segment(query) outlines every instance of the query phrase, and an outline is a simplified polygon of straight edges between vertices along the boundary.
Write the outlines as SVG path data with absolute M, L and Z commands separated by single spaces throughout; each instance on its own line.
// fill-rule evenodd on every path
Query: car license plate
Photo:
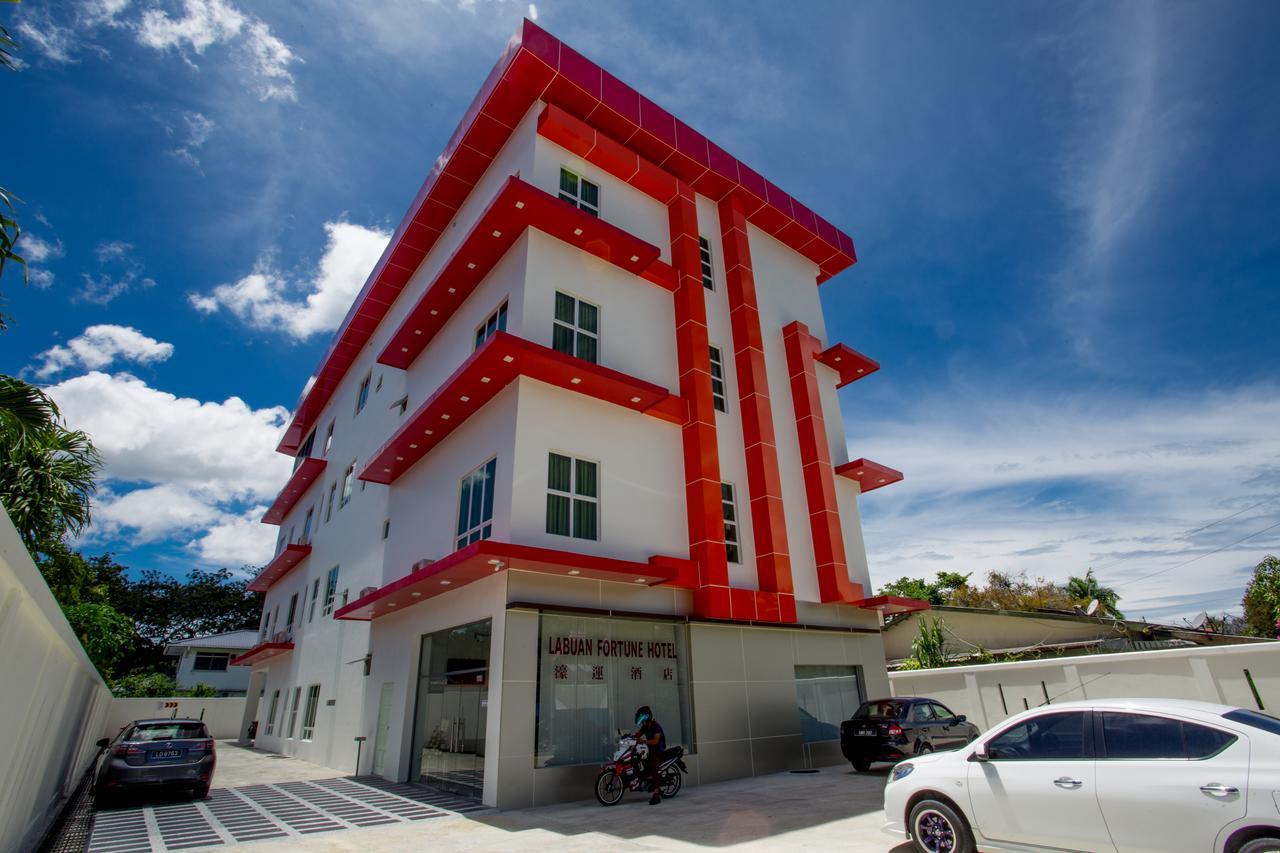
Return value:
M 165 750 L 158 750 L 150 752 L 150 758 L 154 759 L 171 758 L 175 758 L 182 755 L 183 751 L 179 749 L 169 749 Z
M 857 730 L 856 735 L 861 737 L 874 736 L 876 733 L 874 729 L 865 728 Z

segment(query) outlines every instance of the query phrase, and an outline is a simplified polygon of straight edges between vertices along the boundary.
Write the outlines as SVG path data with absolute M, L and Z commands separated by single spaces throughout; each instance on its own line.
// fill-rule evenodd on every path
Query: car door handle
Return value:
M 1054 784 L 1059 787 L 1066 789 L 1075 789 L 1081 787 L 1083 783 L 1080 780 L 1064 776 L 1054 780 Z
M 1234 786 L 1225 785 L 1218 783 L 1212 783 L 1201 786 L 1200 790 L 1205 793 L 1214 796 L 1224 796 L 1239 794 L 1239 789 Z

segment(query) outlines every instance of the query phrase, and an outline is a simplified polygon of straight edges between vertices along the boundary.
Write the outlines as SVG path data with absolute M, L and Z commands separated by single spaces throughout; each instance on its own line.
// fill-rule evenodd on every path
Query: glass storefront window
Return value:
M 840 739 L 839 728 L 841 722 L 851 718 L 864 699 L 864 693 L 861 666 L 811 665 L 795 667 L 797 696 L 803 742 L 808 743 Z
M 617 730 L 633 731 L 635 709 L 648 704 L 664 730 L 669 747 L 681 744 L 690 749 L 693 745 L 687 669 L 688 639 L 686 626 L 677 623 L 543 614 L 540 619 L 536 767 L 543 767 L 599 763 L 611 755 L 617 744 Z

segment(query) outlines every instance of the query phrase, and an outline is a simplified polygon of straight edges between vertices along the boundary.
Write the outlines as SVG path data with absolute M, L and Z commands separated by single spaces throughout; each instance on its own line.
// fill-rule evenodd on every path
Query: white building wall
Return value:
M 243 667 L 229 667 L 225 670 L 205 670 L 197 671 L 193 669 L 197 652 L 229 653 L 234 657 L 245 649 L 221 649 L 213 648 L 203 649 L 187 648 L 179 658 L 175 680 L 179 688 L 190 688 L 202 683 L 221 691 L 237 691 L 242 692 L 247 689 L 250 673 L 248 669 Z

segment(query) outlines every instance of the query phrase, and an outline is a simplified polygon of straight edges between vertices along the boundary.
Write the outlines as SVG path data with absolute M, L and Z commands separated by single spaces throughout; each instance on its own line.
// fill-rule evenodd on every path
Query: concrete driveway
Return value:
M 193 804 L 179 798 L 170 803 L 129 806 L 97 813 L 90 853 L 145 853 L 177 849 L 200 850 L 241 846 L 263 853 L 310 851 L 420 851 L 425 843 L 439 851 L 556 851 L 725 849 L 735 851 L 841 849 L 855 853 L 909 850 L 880 832 L 882 795 L 887 770 L 857 775 L 845 764 L 806 774 L 779 774 L 702 786 L 686 786 L 678 797 L 651 808 L 644 797 L 630 793 L 617 807 L 605 808 L 591 801 L 499 813 L 412 786 L 394 786 L 368 778 L 335 777 L 331 769 L 220 743 L 216 785 L 209 801 Z

